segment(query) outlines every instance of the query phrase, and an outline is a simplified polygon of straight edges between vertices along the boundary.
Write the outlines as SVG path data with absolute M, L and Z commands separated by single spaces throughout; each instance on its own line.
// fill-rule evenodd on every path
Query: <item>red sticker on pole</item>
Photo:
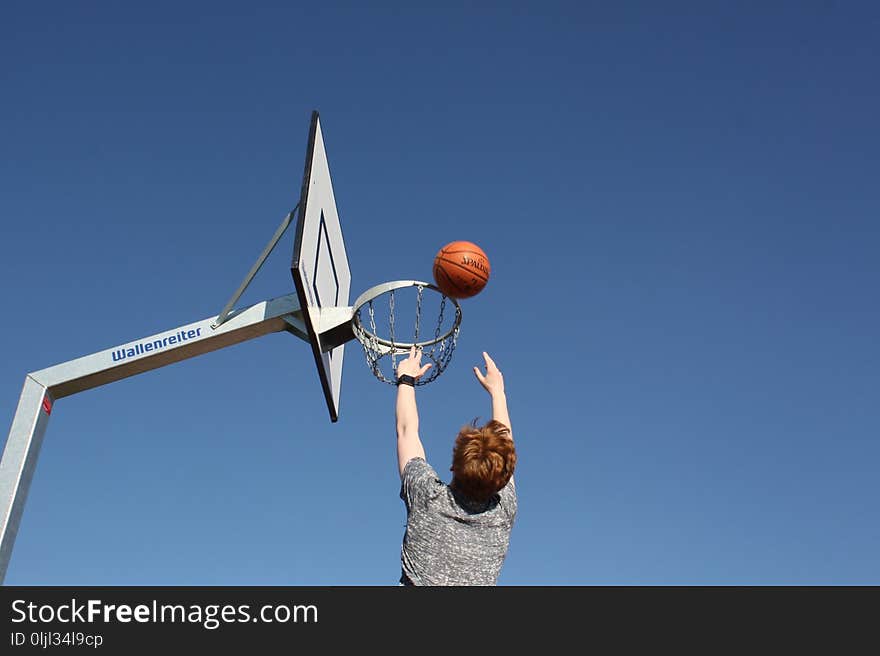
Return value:
M 47 414 L 51 414 L 52 408 L 52 402 L 48 396 L 44 396 L 42 403 L 42 406 Z

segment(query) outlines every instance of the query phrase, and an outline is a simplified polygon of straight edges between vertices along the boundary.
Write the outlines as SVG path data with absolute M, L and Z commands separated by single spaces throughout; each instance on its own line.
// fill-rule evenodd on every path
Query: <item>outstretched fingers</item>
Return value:
M 406 370 L 412 374 L 416 379 L 422 376 L 432 367 L 432 363 L 426 363 L 425 365 L 421 365 L 421 361 L 423 353 L 423 349 L 415 344 L 411 346 L 407 359 L 400 364 L 406 363 Z
M 416 366 L 420 364 L 422 356 L 422 349 L 414 344 L 411 347 L 409 355 L 409 359 L 415 362 Z

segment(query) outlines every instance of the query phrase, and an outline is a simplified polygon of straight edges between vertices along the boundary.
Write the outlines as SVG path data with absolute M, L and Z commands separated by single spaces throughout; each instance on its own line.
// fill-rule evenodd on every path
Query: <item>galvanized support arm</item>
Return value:
M 19 402 L 0 463 L 0 584 L 4 580 L 48 421 L 56 399 L 275 332 L 287 331 L 307 341 L 307 331 L 296 294 L 271 299 L 230 314 L 223 324 L 215 327 L 217 316 L 179 327 L 35 372 L 27 375 Z

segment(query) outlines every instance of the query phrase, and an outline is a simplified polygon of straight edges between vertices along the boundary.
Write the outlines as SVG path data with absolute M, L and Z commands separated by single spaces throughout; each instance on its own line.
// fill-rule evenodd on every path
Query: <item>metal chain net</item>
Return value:
M 368 366 L 375 377 L 384 383 L 396 385 L 398 358 L 408 356 L 411 345 L 419 343 L 419 336 L 422 329 L 423 293 L 426 286 L 416 283 L 417 292 L 413 338 L 411 342 L 398 341 L 399 335 L 395 336 L 395 298 L 394 289 L 386 292 L 389 296 L 388 307 L 388 324 L 390 340 L 379 340 L 376 322 L 376 309 L 372 298 L 356 311 L 357 320 L 353 322 L 354 332 L 363 349 Z M 426 385 L 443 373 L 451 361 L 457 342 L 460 329 L 461 313 L 460 307 L 455 303 L 455 315 L 451 329 L 447 327 L 446 334 L 441 337 L 444 327 L 447 302 L 447 296 L 441 295 L 438 317 L 432 340 L 422 344 L 423 364 L 426 360 L 432 362 L 432 367 L 416 381 L 416 385 Z M 383 370 L 383 359 L 390 355 L 390 373 Z M 366 329 L 362 314 L 365 308 L 367 312 L 369 329 Z

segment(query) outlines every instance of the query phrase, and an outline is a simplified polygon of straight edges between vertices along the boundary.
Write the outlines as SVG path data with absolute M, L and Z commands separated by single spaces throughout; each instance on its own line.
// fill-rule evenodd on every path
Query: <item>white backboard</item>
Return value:
M 325 149 L 318 112 L 314 111 L 312 115 L 298 215 L 291 270 L 300 302 L 319 376 L 332 421 L 338 420 L 344 350 L 344 344 L 331 348 L 322 345 L 318 327 L 322 309 L 348 306 L 351 276 Z

